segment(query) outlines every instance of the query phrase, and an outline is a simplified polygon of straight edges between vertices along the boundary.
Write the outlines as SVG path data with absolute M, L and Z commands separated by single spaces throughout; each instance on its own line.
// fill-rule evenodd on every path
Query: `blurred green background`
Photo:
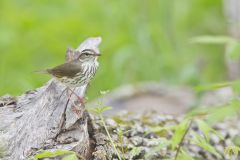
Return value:
M 75 48 L 84 40 L 89 37 L 96 36 L 101 36 L 103 40 L 100 48 L 103 55 L 100 59 L 100 67 L 96 76 L 88 92 L 88 96 L 91 98 L 98 96 L 100 90 L 112 89 L 122 84 L 146 81 L 161 81 L 176 85 L 189 85 L 194 86 L 200 84 L 204 84 L 219 81 L 226 79 L 226 73 L 224 65 L 224 50 L 223 46 L 206 45 L 198 45 L 189 43 L 191 38 L 201 35 L 213 35 L 226 34 L 226 28 L 225 19 L 223 13 L 222 1 L 200 0 L 123 0 L 119 1 L 103 0 L 93 0 L 89 1 L 79 0 L 0 0 L 0 95 L 8 93 L 16 95 L 20 94 L 24 91 L 38 87 L 44 84 L 51 77 L 33 73 L 34 70 L 39 70 L 51 67 L 63 63 L 66 49 L 70 46 Z

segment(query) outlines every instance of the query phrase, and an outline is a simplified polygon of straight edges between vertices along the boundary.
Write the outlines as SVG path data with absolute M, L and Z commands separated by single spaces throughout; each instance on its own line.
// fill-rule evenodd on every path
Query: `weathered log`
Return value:
M 4 147 L 6 151 L 4 160 L 24 160 L 33 155 L 39 150 L 48 149 L 54 150 L 57 149 L 64 149 L 76 151 L 78 154 L 87 159 L 91 156 L 91 147 L 88 130 L 88 115 L 84 108 L 84 106 L 78 101 L 76 96 L 72 96 L 68 102 L 69 94 L 65 86 L 60 83 L 56 80 L 52 79 L 43 86 L 37 89 L 28 92 L 16 98 L 8 97 L 3 97 L 0 101 L 0 142 L 5 145 Z M 100 44 L 102 38 L 98 37 L 96 38 L 89 38 L 82 43 L 75 51 L 80 51 L 87 48 L 92 49 L 99 53 L 98 45 Z M 74 92 L 83 98 L 88 85 L 76 88 Z M 71 48 L 67 52 L 66 61 L 70 60 L 75 57 L 78 56 L 79 52 L 74 52 Z M 73 106 L 78 106 L 81 114 L 76 114 L 73 110 Z

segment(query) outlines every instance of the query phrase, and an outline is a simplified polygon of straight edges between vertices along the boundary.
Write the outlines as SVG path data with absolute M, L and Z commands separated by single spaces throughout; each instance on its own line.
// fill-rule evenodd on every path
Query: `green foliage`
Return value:
M 78 159 L 75 152 L 66 150 L 59 150 L 53 151 L 45 150 L 41 152 L 36 154 L 37 155 L 33 155 L 35 156 L 30 159 L 36 160 L 35 159 L 47 158 L 60 156 L 64 156 L 62 160 L 78 160 Z
M 196 145 L 215 155 L 218 159 L 222 158 L 221 156 L 216 150 L 209 142 L 210 133 L 214 133 L 215 134 L 223 140 L 224 140 L 221 134 L 220 134 L 213 129 L 209 124 L 213 124 L 217 122 L 221 121 L 228 117 L 233 116 L 239 116 L 240 106 L 239 94 L 240 92 L 240 81 L 238 80 L 236 81 L 220 83 L 216 83 L 211 85 L 205 86 L 199 86 L 194 89 L 199 92 L 212 90 L 219 89 L 223 87 L 231 87 L 233 91 L 234 95 L 230 101 L 226 104 L 222 106 L 220 106 L 202 109 L 196 109 L 199 111 L 195 112 L 196 111 L 190 112 L 191 116 L 195 115 L 207 117 L 207 122 L 200 119 L 196 119 L 199 128 L 202 133 L 202 135 L 200 135 L 194 132 L 193 133 L 194 135 L 192 140 L 191 138 L 191 142 Z M 238 40 L 226 37 L 217 37 L 207 36 L 205 37 L 199 37 L 193 40 L 193 42 L 211 44 L 225 44 L 227 47 L 227 54 L 228 58 L 236 59 L 240 57 L 240 41 Z M 226 148 L 225 149 L 225 154 L 226 154 L 232 157 L 233 156 L 237 157 L 240 151 L 240 148 L 237 146 L 230 146 Z
M 236 115 L 240 108 L 240 101 L 237 99 L 233 99 L 230 103 L 223 106 L 202 109 L 198 109 L 187 114 L 185 118 L 176 125 L 164 126 L 153 126 L 145 133 L 146 135 L 153 132 L 157 134 L 162 137 L 161 140 L 157 139 L 153 139 L 154 142 L 157 142 L 158 146 L 151 149 L 145 156 L 146 159 L 151 159 L 154 155 L 156 153 L 162 150 L 171 148 L 171 152 L 176 152 L 175 156 L 175 160 L 194 160 L 194 157 L 191 157 L 187 150 L 187 146 L 182 144 L 186 143 L 198 146 L 199 147 L 220 159 L 222 158 L 222 153 L 220 153 L 211 145 L 210 140 L 210 136 L 214 134 L 222 140 L 224 140 L 220 133 L 213 129 L 211 125 L 222 120 L 228 116 L 232 115 Z M 102 100 L 97 104 L 97 108 L 93 109 L 94 113 L 98 114 L 108 136 L 109 140 L 115 151 L 119 159 L 122 159 L 121 155 L 123 155 L 129 151 L 124 150 L 122 139 L 124 132 L 120 129 L 116 129 L 119 137 L 119 143 L 114 142 L 108 130 L 103 116 L 103 112 L 111 108 L 108 106 L 101 107 L 103 100 Z M 142 149 L 138 147 L 134 147 L 130 152 L 131 157 L 137 156 Z M 238 149 L 234 148 L 227 148 L 226 151 L 227 152 L 236 154 Z M 230 83 L 233 87 L 240 84 L 236 81 Z M 122 120 L 117 119 L 121 124 L 126 124 Z M 172 135 L 170 139 L 165 135 Z M 193 129 L 192 125 L 196 126 Z M 194 129 L 197 126 L 198 130 Z M 187 136 L 190 134 L 192 136 Z M 163 137 L 166 136 L 166 138 Z
M 233 100 L 224 105 L 220 106 L 214 106 L 202 108 L 201 107 L 196 109 L 192 111 L 187 114 L 187 117 L 193 117 L 191 116 L 200 117 L 207 117 L 206 122 L 211 125 L 215 124 L 218 122 L 219 122 L 223 121 L 226 117 L 230 117 L 237 116 L 240 109 L 240 101 L 237 99 L 233 99 Z
M 236 59 L 240 57 L 240 42 L 237 40 L 232 40 L 234 41 L 230 41 L 232 42 L 228 44 L 226 50 L 227 56 L 232 59 Z
M 181 149 L 181 153 L 179 155 L 176 160 L 193 160 L 195 159 L 191 157 L 186 151 L 182 150 Z
M 68 1 L 62 0 L 37 0 L 33 1 L 21 0 L 0 0 L 0 95 L 8 93 L 13 94 L 19 94 L 27 90 L 40 86 L 47 81 L 50 77 L 33 73 L 33 71 L 52 67 L 63 62 L 65 51 L 68 46 L 77 47 L 81 41 L 90 36 L 102 36 L 103 42 L 100 47 L 103 55 L 100 59 L 100 67 L 92 83 L 92 87 L 89 88 L 88 95 L 90 99 L 99 95 L 94 91 L 108 88 L 111 89 L 122 84 L 153 80 L 160 81 L 165 81 L 175 84 L 188 84 L 193 85 L 218 81 L 224 81 L 226 73 L 224 65 L 223 55 L 224 51 L 222 46 L 200 46 L 187 43 L 191 37 L 195 37 L 202 34 L 216 35 L 225 33 L 225 22 L 222 10 L 222 1 L 196 0 L 192 1 L 188 0 L 175 1 L 171 0 L 152 1 L 144 0 L 140 2 L 138 0 L 104 1 L 93 0 L 89 1 L 79 0 Z M 199 67 L 199 63 L 204 64 Z
M 196 119 L 196 122 L 199 128 L 199 129 L 203 134 L 207 141 L 208 143 L 210 138 L 210 133 L 214 133 L 216 135 L 220 138 L 223 139 L 222 135 L 217 132 L 211 127 L 210 128 L 209 124 L 204 121 L 200 119 Z
M 121 154 L 124 155 L 125 153 L 125 151 L 123 139 L 124 135 L 123 137 L 124 133 L 123 130 L 120 128 L 118 128 L 117 131 L 119 137 L 119 141 L 121 149 Z
M 232 42 L 234 39 L 230 37 L 224 36 L 213 36 L 207 35 L 205 36 L 200 36 L 193 38 L 192 38 L 190 42 L 193 43 L 208 44 L 222 44 L 220 45 Z
M 233 89 L 234 93 L 238 93 L 236 94 L 240 93 L 240 81 L 238 80 L 234 81 L 228 82 L 216 83 L 215 83 L 207 85 L 200 85 L 195 87 L 194 90 L 197 92 L 201 92 L 215 90 L 225 87 L 231 87 Z
M 61 160 L 79 160 L 77 156 L 74 154 L 70 154 L 72 155 L 68 155 L 62 158 L 64 159 Z
M 211 153 L 215 155 L 216 157 L 221 158 L 221 156 L 216 150 L 205 138 L 194 132 L 193 131 L 194 137 L 193 135 L 193 139 L 191 139 L 191 142 L 196 145 Z
M 157 147 L 151 152 L 146 156 L 150 157 L 155 153 L 159 151 L 164 147 L 171 147 L 172 151 L 176 152 L 175 160 L 181 160 L 190 159 L 194 159 L 186 152 L 187 148 L 183 147 L 182 143 L 184 142 L 182 141 L 187 141 L 200 147 L 206 151 L 210 153 L 215 155 L 216 157 L 220 158 L 221 156 L 210 143 L 209 139 L 210 135 L 210 134 L 214 134 L 218 136 L 221 139 L 223 139 L 222 135 L 216 131 L 208 124 L 206 120 L 204 120 L 196 114 L 195 114 L 191 116 L 186 116 L 186 118 L 184 119 L 177 125 L 166 127 L 161 127 L 157 126 L 150 130 L 156 133 L 161 132 L 159 131 L 165 130 L 169 133 L 173 132 L 173 135 L 171 139 L 165 141 Z M 199 132 L 197 132 L 191 128 L 192 125 L 196 125 L 201 133 L 202 136 L 199 135 Z M 194 136 L 191 136 L 186 139 L 186 136 L 191 133 Z
M 236 156 L 237 157 L 240 152 L 240 147 L 236 146 L 228 146 L 230 147 L 226 147 L 224 152 L 226 152 L 224 153 L 230 156 Z
M 134 159 L 132 158 L 140 154 L 141 150 L 141 148 L 139 147 L 133 147 L 133 148 L 130 152 L 131 159 Z
M 90 108 L 88 109 L 89 111 L 94 113 L 97 114 L 101 114 L 105 111 L 109 110 L 113 107 L 109 106 L 102 106 L 104 107 L 100 107 Z
M 167 133 L 170 131 L 175 129 L 177 127 L 173 125 L 174 126 L 155 126 L 150 129 L 146 134 L 150 133 L 151 132 L 155 133 L 161 136 L 164 132 L 168 132 Z
M 216 83 L 208 85 L 201 85 L 194 88 L 195 91 L 200 92 L 204 91 L 215 90 L 220 88 L 227 87 L 233 85 L 233 83 L 229 82 L 225 82 L 221 83 Z
M 170 146 L 171 142 L 171 141 L 165 138 L 161 138 L 159 141 L 159 143 L 157 147 L 155 147 L 146 154 L 145 159 L 151 159 L 151 158 L 154 154 L 155 153 L 159 152 L 161 150 Z
M 202 36 L 194 38 L 190 41 L 193 43 L 208 44 L 215 44 L 226 45 L 226 53 L 229 58 L 235 59 L 239 58 L 240 54 L 240 41 L 231 37 L 223 36 L 211 36 L 207 35 L 209 36 Z
M 111 136 L 107 128 L 104 117 L 103 116 L 103 112 L 112 108 L 109 106 L 101 106 L 103 103 L 103 99 L 102 97 L 101 102 L 100 100 L 95 108 L 89 108 L 88 110 L 96 114 L 100 117 L 102 124 L 107 134 L 109 140 L 116 153 L 119 160 L 123 160 L 122 159 L 118 150 L 116 147 L 116 145 Z M 103 95 L 107 93 L 108 92 L 103 91 L 99 92 Z
M 98 115 L 102 115 L 104 111 L 110 110 L 112 107 L 110 106 L 103 106 L 104 96 L 106 94 L 110 91 L 108 90 L 104 91 L 100 91 L 100 93 L 102 96 L 102 97 L 98 103 L 97 103 L 95 108 L 91 107 L 87 108 L 88 110 L 89 111 L 94 113 Z
M 189 126 L 190 122 L 190 120 L 188 119 L 186 119 L 184 120 L 176 126 L 174 130 L 175 132 L 173 137 L 171 141 L 172 143 L 171 142 L 172 149 L 176 149 L 177 145 L 178 146 L 187 130 Z

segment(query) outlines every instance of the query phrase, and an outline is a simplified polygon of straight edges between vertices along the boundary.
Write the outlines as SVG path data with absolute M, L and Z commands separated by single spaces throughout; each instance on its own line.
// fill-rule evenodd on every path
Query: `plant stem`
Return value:
M 105 130 L 112 145 L 117 155 L 119 160 L 122 160 L 120 155 L 119 152 L 118 152 L 116 147 L 113 141 L 113 140 L 110 135 L 105 122 L 104 120 L 104 116 L 103 118 L 102 114 L 100 114 L 100 118 Z
M 183 142 L 186 136 L 189 131 L 192 124 L 192 119 L 191 119 L 187 129 L 185 131 L 183 136 L 182 137 L 177 149 L 177 152 L 176 152 L 174 160 L 177 160 L 180 150 L 183 144 Z
M 123 136 L 121 132 L 120 139 L 120 140 L 122 152 L 123 156 L 125 153 L 123 143 Z M 124 158 L 122 159 L 124 160 Z

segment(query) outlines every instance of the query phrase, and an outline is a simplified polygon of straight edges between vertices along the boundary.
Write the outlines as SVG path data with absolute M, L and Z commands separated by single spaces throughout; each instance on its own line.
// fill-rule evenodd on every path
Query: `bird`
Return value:
M 70 61 L 52 68 L 47 69 L 39 72 L 49 74 L 52 76 L 57 80 L 66 86 L 71 92 L 69 99 L 71 98 L 72 94 L 75 94 L 78 98 L 80 102 L 84 105 L 83 99 L 79 97 L 74 91 L 76 87 L 80 87 L 88 84 L 93 78 L 99 65 L 98 58 L 101 54 L 97 53 L 92 49 L 85 49 L 81 51 L 82 52 L 77 51 L 79 55 L 78 57 Z
M 51 75 L 59 81 L 65 85 L 70 88 L 74 88 L 78 87 L 83 86 L 89 83 L 95 75 L 97 69 L 99 65 L 98 61 L 97 60 L 100 55 L 93 50 L 91 49 L 86 49 L 82 51 L 81 51 L 79 56 L 75 59 L 71 61 L 57 66 L 53 68 L 47 69 L 44 71 Z

